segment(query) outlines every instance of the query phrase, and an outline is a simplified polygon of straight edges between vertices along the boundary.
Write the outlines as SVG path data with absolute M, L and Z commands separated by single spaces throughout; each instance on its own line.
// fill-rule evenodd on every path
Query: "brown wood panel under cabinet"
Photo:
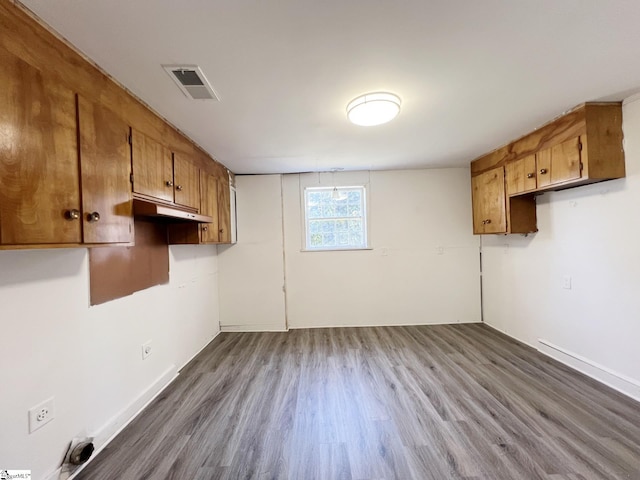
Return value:
M 129 178 L 130 174 L 130 156 L 128 139 L 129 127 L 119 116 L 102 105 L 91 102 L 78 95 L 78 108 L 83 215 L 83 243 L 130 243 L 134 240 L 133 227 L 132 195 Z
M 498 167 L 472 178 L 472 192 L 474 233 L 506 233 L 507 229 L 506 218 L 504 167 Z
M 230 189 L 228 177 L 218 178 L 218 227 L 219 237 L 218 241 L 221 243 L 231 243 L 231 222 L 230 199 Z
M 81 243 L 79 176 L 77 145 L 75 93 L 70 89 L 11 54 L 0 48 L 0 184 L 0 245 L 20 245 Z
M 506 173 L 507 193 L 509 195 L 535 190 L 537 186 L 536 181 L 536 155 L 531 155 L 506 164 L 505 169 Z
M 200 169 L 192 162 L 178 153 L 174 153 L 173 161 L 174 175 L 174 200 L 176 204 L 182 205 L 196 209 L 200 208 L 199 170 Z
M 131 135 L 131 158 L 133 178 L 133 192 L 170 202 L 174 202 L 174 182 L 172 153 L 168 148 L 151 138 L 132 128 Z
M 90 305 L 95 305 L 126 296 L 138 291 L 157 285 L 169 283 L 169 258 L 165 224 L 136 218 L 135 223 L 135 246 L 94 248 L 89 250 L 90 282 Z

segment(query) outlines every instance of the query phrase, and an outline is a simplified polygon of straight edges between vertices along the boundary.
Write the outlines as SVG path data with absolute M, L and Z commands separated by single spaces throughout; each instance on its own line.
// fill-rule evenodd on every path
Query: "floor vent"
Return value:
M 163 65 L 163 67 L 183 93 L 190 99 L 203 100 L 209 99 L 219 101 L 219 98 L 199 67 L 195 65 Z

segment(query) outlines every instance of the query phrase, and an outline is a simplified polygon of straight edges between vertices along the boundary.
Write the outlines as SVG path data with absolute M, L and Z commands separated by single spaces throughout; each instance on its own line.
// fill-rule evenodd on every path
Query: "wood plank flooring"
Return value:
M 408 479 L 424 480 L 471 479 L 547 479 L 551 480 L 640 479 L 640 405 L 618 393 L 481 324 L 462 325 L 294 330 L 287 333 L 222 333 L 181 372 L 181 376 L 76 477 L 89 480 L 191 479 L 322 480 Z

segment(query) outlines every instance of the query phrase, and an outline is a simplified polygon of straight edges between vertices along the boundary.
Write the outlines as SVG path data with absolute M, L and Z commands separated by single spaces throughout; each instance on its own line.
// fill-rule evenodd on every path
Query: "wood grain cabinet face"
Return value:
M 74 92 L 4 50 L 0 49 L 0 154 L 0 245 L 25 245 L 81 243 L 79 176 L 76 121 L 76 102 Z
M 83 239 L 84 243 L 129 243 L 134 241 L 133 226 L 132 196 L 129 178 L 131 170 L 129 143 L 129 125 L 113 112 L 100 104 L 90 102 L 79 96 L 78 101 L 82 203 Z
M 506 172 L 507 194 L 509 195 L 527 192 L 535 190 L 537 188 L 536 161 L 536 155 L 531 155 L 524 158 L 506 164 L 505 168 Z
M 576 137 L 547 149 L 541 150 L 537 155 L 537 178 L 538 188 L 542 188 L 574 181 L 581 178 L 581 145 L 580 138 Z
M 201 202 L 201 213 L 210 216 L 214 219 L 214 223 L 200 225 L 200 239 L 202 243 L 219 243 L 218 204 L 218 183 L 217 179 L 214 175 L 204 172 L 200 172 Z
M 218 220 L 219 226 L 218 230 L 219 234 L 219 243 L 231 243 L 231 221 L 230 188 L 228 178 L 218 178 Z
M 174 153 L 174 161 L 173 165 L 174 173 L 174 200 L 176 204 L 196 209 L 200 208 L 199 170 L 192 162 L 185 158 L 180 154 Z
M 482 234 L 495 233 L 506 233 L 507 229 L 506 218 L 505 183 L 504 167 L 498 167 L 476 176 L 472 178 L 472 192 L 474 233 Z
M 133 178 L 133 192 L 169 202 L 174 202 L 174 178 L 172 153 L 169 149 L 153 139 L 132 128 L 131 137 L 131 158 Z

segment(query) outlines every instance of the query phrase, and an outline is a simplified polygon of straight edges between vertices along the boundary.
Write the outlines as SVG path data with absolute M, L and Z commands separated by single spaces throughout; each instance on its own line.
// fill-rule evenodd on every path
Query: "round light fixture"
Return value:
M 377 92 L 363 95 L 356 98 L 347 105 L 347 116 L 352 123 L 363 126 L 373 126 L 389 122 L 397 116 L 400 110 L 401 99 L 394 94 L 386 92 Z

